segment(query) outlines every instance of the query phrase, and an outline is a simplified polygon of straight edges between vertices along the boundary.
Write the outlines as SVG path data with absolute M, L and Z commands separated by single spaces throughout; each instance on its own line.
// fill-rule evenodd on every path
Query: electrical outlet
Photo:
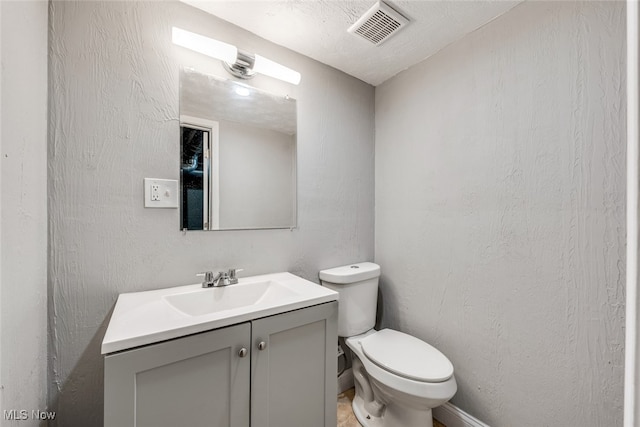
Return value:
M 151 201 L 160 201 L 160 185 L 158 184 L 151 184 Z
M 144 178 L 144 206 L 147 208 L 178 208 L 178 181 L 176 180 L 159 179 L 151 178 Z

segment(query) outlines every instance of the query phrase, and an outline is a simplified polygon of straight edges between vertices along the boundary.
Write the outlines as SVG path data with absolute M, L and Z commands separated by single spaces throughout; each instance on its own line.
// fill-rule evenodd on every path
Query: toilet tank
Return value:
M 377 264 L 369 262 L 363 262 L 320 271 L 319 276 L 322 285 L 339 293 L 338 316 L 338 336 L 347 337 L 358 335 L 374 328 L 376 317 L 378 281 L 380 274 L 380 268 Z

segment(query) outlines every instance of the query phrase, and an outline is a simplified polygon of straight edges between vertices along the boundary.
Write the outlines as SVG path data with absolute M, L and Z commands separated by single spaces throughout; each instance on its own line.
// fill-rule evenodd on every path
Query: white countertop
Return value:
M 101 348 L 102 354 L 110 353 L 235 324 L 319 304 L 338 300 L 338 293 L 289 273 L 285 272 L 242 278 L 238 284 L 221 287 L 203 289 L 201 284 L 189 285 L 150 291 L 120 294 L 109 323 Z M 249 305 L 195 315 L 190 315 L 168 302 L 172 298 L 192 293 L 194 297 L 202 299 L 222 295 L 233 287 L 239 287 L 233 292 L 266 282 L 277 282 L 279 289 L 286 290 L 285 294 L 276 298 L 263 297 Z

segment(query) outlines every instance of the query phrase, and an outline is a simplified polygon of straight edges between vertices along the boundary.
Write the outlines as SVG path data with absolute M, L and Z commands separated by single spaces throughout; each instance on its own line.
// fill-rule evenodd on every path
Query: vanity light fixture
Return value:
M 174 44 L 193 50 L 200 53 L 225 62 L 235 62 L 238 52 L 237 48 L 232 45 L 197 34 L 176 27 L 172 27 L 172 40 Z
M 238 49 L 232 45 L 175 27 L 172 28 L 172 39 L 174 44 L 187 48 L 222 61 L 224 67 L 228 72 L 237 77 L 243 79 L 249 79 L 254 77 L 256 73 L 262 74 L 282 80 L 296 85 L 300 83 L 301 77 L 300 73 L 257 54 L 252 54 Z

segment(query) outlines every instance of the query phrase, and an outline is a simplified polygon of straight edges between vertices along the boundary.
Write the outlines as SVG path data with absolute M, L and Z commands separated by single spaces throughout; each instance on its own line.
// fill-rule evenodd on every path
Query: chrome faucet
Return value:
M 198 273 L 197 276 L 203 276 L 204 278 L 202 285 L 203 288 L 217 287 L 226 286 L 238 283 L 238 279 L 235 274 L 243 269 L 229 269 L 229 272 L 218 272 L 214 277 L 214 273 L 212 271 L 208 271 L 203 273 Z
M 206 288 L 215 286 L 216 280 L 220 279 L 218 277 L 214 277 L 214 273 L 211 271 L 207 271 L 202 273 L 198 273 L 197 276 L 201 276 L 204 277 L 202 284 L 202 288 Z

